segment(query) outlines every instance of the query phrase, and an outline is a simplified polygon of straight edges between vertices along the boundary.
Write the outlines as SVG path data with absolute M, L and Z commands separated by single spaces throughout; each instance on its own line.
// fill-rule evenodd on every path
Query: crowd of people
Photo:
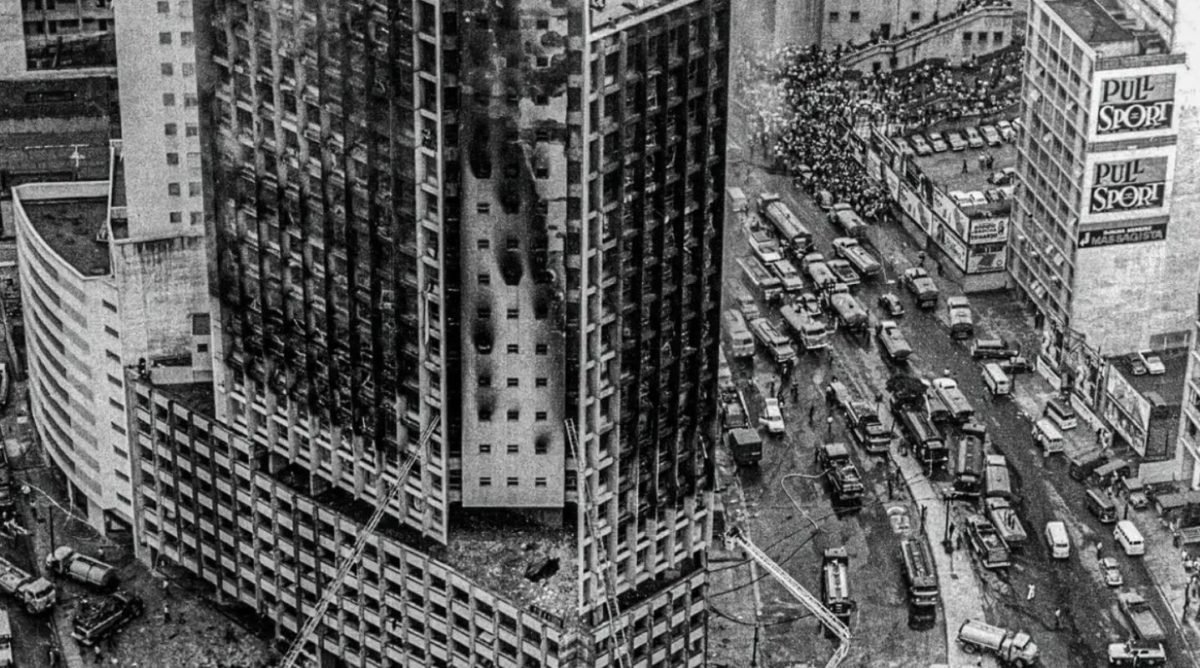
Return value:
M 888 209 L 888 194 L 875 180 L 868 179 L 861 164 L 853 157 L 846 133 L 858 125 L 887 126 L 902 132 L 928 129 L 937 124 L 963 116 L 980 117 L 992 116 L 1016 104 L 1019 93 L 1020 46 L 1016 45 L 981 60 L 973 59 L 956 68 L 941 60 L 928 61 L 902 71 L 866 74 L 842 67 L 840 49 L 792 46 L 765 53 L 744 52 L 739 55 L 739 93 L 753 102 L 750 151 L 780 169 L 802 176 L 811 192 L 827 191 L 835 202 L 849 202 L 864 218 L 876 220 Z

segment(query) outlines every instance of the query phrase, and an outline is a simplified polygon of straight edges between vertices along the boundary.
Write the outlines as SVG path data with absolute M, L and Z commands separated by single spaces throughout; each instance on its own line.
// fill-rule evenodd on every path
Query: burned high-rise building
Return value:
M 719 318 L 729 7 L 723 0 L 606 4 L 504 0 L 496 3 L 214 0 L 196 5 L 202 140 L 212 186 L 211 281 L 215 380 L 212 387 L 172 385 L 150 374 L 131 388 L 132 426 L 140 456 L 138 514 L 148 557 L 173 559 L 276 622 L 279 639 L 291 642 L 324 591 L 341 589 L 305 653 L 351 665 L 701 666 L 706 620 L 704 559 L 711 537 L 712 461 Z M 373 510 L 394 484 L 402 487 L 347 579 L 332 577 Z

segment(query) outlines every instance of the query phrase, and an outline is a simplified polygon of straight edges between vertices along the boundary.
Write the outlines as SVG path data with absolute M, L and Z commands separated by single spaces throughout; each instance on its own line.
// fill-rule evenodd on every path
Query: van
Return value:
M 755 342 L 741 313 L 729 309 L 723 315 L 723 328 L 722 333 L 729 343 L 731 356 L 735 358 L 752 357 L 755 352 Z
M 723 392 L 731 391 L 735 389 L 735 385 L 732 373 L 725 351 L 724 347 L 718 347 L 719 355 L 718 389 Z
M 1118 545 L 1122 547 L 1127 556 L 1141 556 L 1145 554 L 1145 546 L 1143 536 L 1131 520 L 1120 520 L 1117 524 L 1112 534 Z
M 0 666 L 14 666 L 12 635 L 12 631 L 9 617 L 7 611 L 0 610 Z
M 830 210 L 834 204 L 834 199 L 830 191 L 821 188 L 817 193 L 817 203 L 821 210 L 826 211 Z
M 1090 512 L 1098 518 L 1101 523 L 1112 523 L 1117 521 L 1117 509 L 1115 504 L 1109 495 L 1102 491 L 1094 489 L 1088 489 L 1085 493 L 1085 504 Z
M 1076 428 L 1077 424 L 1077 420 L 1076 413 L 1070 405 L 1069 401 L 1057 397 L 1049 399 L 1044 409 L 1043 415 L 1053 420 L 1058 427 L 1063 430 L 1068 430 Z
M 1069 476 L 1074 480 L 1082 482 L 1087 480 L 1093 473 L 1098 468 L 1108 462 L 1107 456 L 1099 452 L 1093 451 L 1072 456 L 1068 455 L 1069 468 L 1068 469 Z
M 728 187 L 727 194 L 733 211 L 736 213 L 745 212 L 748 208 L 748 200 L 746 194 L 741 188 L 735 187 Z
M 983 366 L 982 377 L 985 385 L 993 396 L 1010 395 L 1012 390 L 1011 381 L 1010 377 L 1004 372 L 998 364 L 992 363 L 988 363 Z
M 1051 557 L 1055 559 L 1068 559 L 1070 556 L 1070 544 L 1065 524 L 1061 521 L 1049 521 L 1045 527 L 1045 539 L 1050 550 Z
M 1064 440 L 1062 434 L 1050 419 L 1044 417 L 1038 419 L 1033 426 L 1031 432 L 1034 441 L 1042 448 L 1044 457 L 1056 453 L 1060 453 L 1064 451 Z

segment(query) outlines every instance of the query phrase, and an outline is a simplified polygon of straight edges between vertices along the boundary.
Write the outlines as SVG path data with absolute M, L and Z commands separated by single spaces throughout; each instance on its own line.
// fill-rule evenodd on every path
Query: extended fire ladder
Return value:
M 321 623 L 325 613 L 334 600 L 340 596 L 343 581 L 360 558 L 391 503 L 398 497 L 404 488 L 404 483 L 418 458 L 414 455 L 398 471 L 396 484 L 391 485 L 379 501 L 373 513 L 361 530 L 349 554 L 344 558 L 303 627 L 296 636 L 280 664 L 278 668 L 293 668 L 300 655 L 307 640 Z M 440 422 L 440 414 L 435 413 L 429 424 L 421 435 L 418 444 L 418 452 L 423 451 Z
M 778 581 L 839 639 L 840 643 L 837 649 L 827 663 L 825 668 L 835 668 L 844 660 L 850 649 L 851 635 L 849 628 L 817 598 L 809 592 L 773 560 L 752 543 L 739 527 L 734 527 L 728 531 L 725 538 L 727 549 L 732 550 L 734 544 L 744 550 L 746 554 L 769 572 Z
M 602 576 L 605 595 L 604 601 L 612 643 L 615 647 L 613 654 L 616 665 L 622 668 L 626 666 L 625 655 L 628 650 L 628 644 L 623 627 L 618 627 L 617 622 L 620 611 L 614 584 L 612 580 L 606 550 L 597 548 L 598 568 Z M 577 435 L 574 421 L 570 418 L 563 420 L 571 456 L 576 460 L 577 476 L 577 488 L 584 517 L 585 531 L 595 539 L 599 541 L 592 518 L 593 505 L 591 505 L 586 483 L 583 479 L 586 465 L 579 455 Z

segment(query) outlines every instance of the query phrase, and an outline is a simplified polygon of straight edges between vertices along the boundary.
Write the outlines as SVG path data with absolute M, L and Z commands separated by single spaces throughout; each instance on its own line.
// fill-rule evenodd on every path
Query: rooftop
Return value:
M 1095 0 L 1053 0 L 1046 5 L 1061 18 L 1069 28 L 1088 44 L 1094 45 L 1134 40 L 1134 34 L 1122 25 L 1103 7 Z
M 155 389 L 164 393 L 183 404 L 189 409 L 210 419 L 215 419 L 215 393 L 212 381 L 208 382 L 185 383 L 155 386 Z
M 40 237 L 64 260 L 86 277 L 103 276 L 111 273 L 111 263 L 107 242 L 96 241 L 96 235 L 107 220 L 108 202 L 106 197 L 80 197 L 57 199 L 22 199 L 22 206 L 31 224 Z
M 976 191 L 984 192 L 1000 187 L 988 181 L 992 174 L 1008 168 L 1015 168 L 1017 160 L 1016 143 L 1004 142 L 999 146 L 986 146 L 980 149 L 968 148 L 961 151 L 946 151 L 925 156 L 913 156 L 915 164 L 931 181 L 939 186 L 948 194 L 955 191 L 967 192 Z M 968 124 L 959 122 L 936 128 L 944 134 L 951 129 L 960 133 Z M 979 160 L 991 156 L 995 161 L 989 169 L 983 166 Z M 989 206 L 1000 209 L 1010 207 L 1012 202 L 1004 201 Z
M 1119 371 L 1134 389 L 1144 397 L 1149 392 L 1156 392 L 1168 406 L 1178 406 L 1182 403 L 1188 356 L 1186 347 L 1152 352 L 1162 361 L 1166 372 L 1159 375 L 1146 374 L 1138 376 L 1133 375 L 1131 359 L 1134 355 L 1124 355 L 1108 357 L 1108 362 Z

